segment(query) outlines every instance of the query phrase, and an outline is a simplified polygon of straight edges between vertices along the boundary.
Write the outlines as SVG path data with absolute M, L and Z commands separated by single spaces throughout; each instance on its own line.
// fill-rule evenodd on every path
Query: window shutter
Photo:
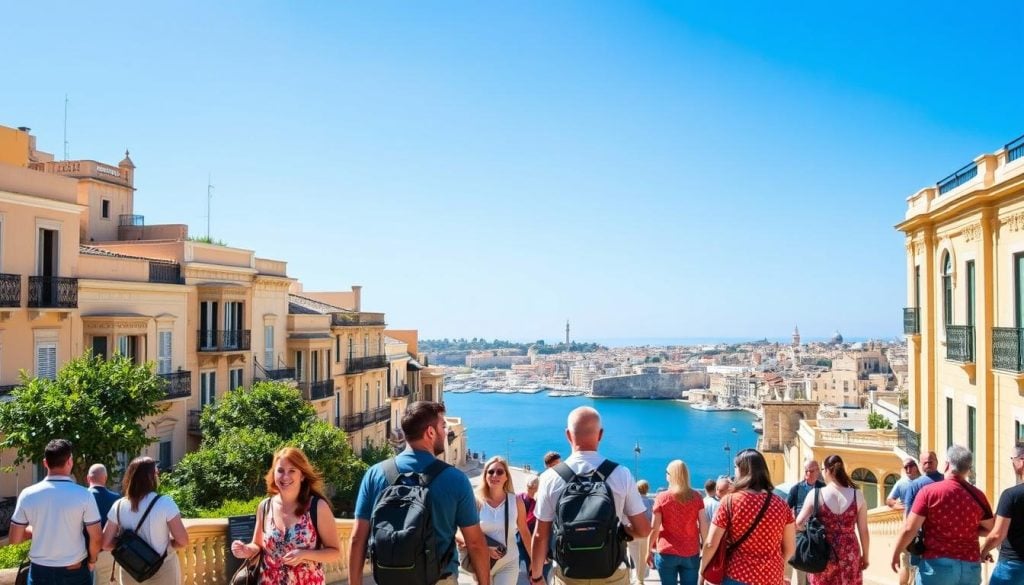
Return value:
M 158 373 L 163 374 L 171 373 L 172 363 L 172 332 L 168 331 L 160 331 L 158 334 Z
M 37 345 L 36 368 L 36 375 L 40 378 L 55 379 L 57 370 L 56 357 L 56 344 L 50 343 Z
M 265 350 L 264 363 L 266 369 L 274 369 L 276 364 L 274 358 L 274 326 L 270 325 L 266 325 L 264 328 L 264 346 Z

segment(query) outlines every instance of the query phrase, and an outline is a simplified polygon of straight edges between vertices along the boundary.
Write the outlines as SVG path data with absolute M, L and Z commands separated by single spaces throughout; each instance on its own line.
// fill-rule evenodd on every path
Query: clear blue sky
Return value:
M 805 3 L 581 2 L 543 2 L 192 3 L 80 5 L 5 3 L 0 124 L 32 127 L 41 148 L 61 155 L 64 95 L 70 94 L 70 155 L 117 163 L 127 145 L 138 168 L 136 210 L 150 223 L 185 222 L 204 233 L 207 172 L 214 176 L 213 236 L 289 263 L 289 272 L 313 291 L 364 285 L 364 309 L 386 311 L 392 327 L 419 328 L 423 337 L 558 338 L 568 317 L 578 340 L 630 337 L 785 336 L 797 322 L 806 337 L 898 335 L 905 298 L 905 247 L 893 225 L 904 216 L 905 197 L 1024 132 L 1024 68 L 1019 47 L 1024 34 L 1024 4 L 997 1 L 971 8 L 962 3 Z

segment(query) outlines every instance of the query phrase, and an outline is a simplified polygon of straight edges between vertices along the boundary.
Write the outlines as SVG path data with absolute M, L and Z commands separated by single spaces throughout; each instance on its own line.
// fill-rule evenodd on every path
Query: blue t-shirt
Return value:
M 941 472 L 936 471 L 921 476 L 909 483 L 905 491 L 903 501 L 905 508 L 905 516 L 909 515 L 912 508 L 914 500 L 922 488 L 927 485 L 935 482 L 942 481 L 945 477 Z
M 456 527 L 467 527 L 479 524 L 479 514 L 470 482 L 466 475 L 457 469 L 446 469 L 431 482 L 430 493 L 433 525 L 438 545 L 443 554 L 450 549 L 452 557 L 445 571 L 458 575 L 459 560 L 455 550 L 454 539 Z M 355 515 L 356 519 L 369 521 L 374 507 L 382 491 L 389 485 L 381 463 L 377 463 L 368 470 L 362 480 L 356 502 Z M 421 472 L 437 459 L 429 453 L 408 448 L 394 458 L 399 472 Z
M 101 522 L 101 526 L 105 527 L 109 511 L 114 503 L 121 498 L 120 494 L 103 486 L 92 486 L 87 489 L 94 497 L 100 514 Z

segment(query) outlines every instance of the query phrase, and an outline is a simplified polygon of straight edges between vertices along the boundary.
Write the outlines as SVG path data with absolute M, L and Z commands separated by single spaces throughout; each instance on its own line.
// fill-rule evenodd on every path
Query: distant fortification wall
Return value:
M 682 397 L 682 391 L 697 388 L 705 388 L 708 384 L 708 375 L 704 372 L 682 372 L 678 373 L 650 373 L 598 378 L 593 381 L 592 394 L 596 397 L 678 399 Z

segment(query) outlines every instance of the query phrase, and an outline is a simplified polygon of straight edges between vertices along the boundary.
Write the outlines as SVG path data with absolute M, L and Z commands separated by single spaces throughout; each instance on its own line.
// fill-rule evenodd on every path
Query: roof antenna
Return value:
M 207 198 L 207 243 L 213 242 L 210 238 L 210 223 L 211 211 L 212 191 L 214 187 L 211 182 L 212 180 L 212 175 L 208 173 Z
M 67 135 L 68 117 L 68 106 L 69 100 L 67 92 L 65 95 L 64 116 L 64 149 L 63 158 L 65 161 L 69 159 L 69 144 Z

